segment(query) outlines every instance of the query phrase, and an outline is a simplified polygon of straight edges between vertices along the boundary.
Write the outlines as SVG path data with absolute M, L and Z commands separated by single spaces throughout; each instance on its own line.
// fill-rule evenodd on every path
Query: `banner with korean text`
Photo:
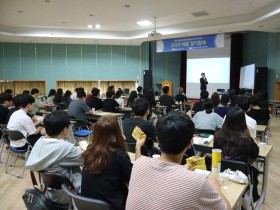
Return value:
M 213 48 L 220 48 L 224 47 L 224 34 L 216 34 L 214 35 L 197 36 L 193 37 L 180 38 L 161 40 L 157 41 L 157 52 L 169 52 L 176 51 L 195 50 Z

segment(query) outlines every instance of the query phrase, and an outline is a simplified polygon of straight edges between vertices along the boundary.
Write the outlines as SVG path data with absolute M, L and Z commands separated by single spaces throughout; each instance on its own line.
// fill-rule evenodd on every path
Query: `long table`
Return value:
M 232 209 L 238 209 L 238 208 L 241 204 L 241 198 L 246 189 L 248 185 L 248 183 L 246 184 L 240 184 L 233 182 L 229 181 L 227 185 L 225 186 L 220 186 L 220 188 L 222 192 L 229 202 Z M 132 163 L 136 162 L 135 161 L 135 154 L 130 152 L 128 152 L 128 154 L 130 158 Z
M 98 120 L 100 117 L 109 115 L 113 116 L 117 119 L 120 126 L 122 133 L 123 131 L 122 119 L 124 115 L 123 113 L 117 113 L 105 112 L 101 112 L 95 111 L 97 112 L 93 112 L 93 114 L 87 114 L 86 116 L 86 120 Z
M 267 188 L 268 167 L 269 160 L 269 156 L 271 151 L 273 147 L 272 145 L 269 145 L 265 144 L 267 145 L 262 145 L 259 149 L 259 154 L 257 160 L 257 162 L 259 162 L 263 163 L 263 170 L 261 173 L 263 176 L 261 191 L 260 198 L 257 203 L 255 209 L 257 209 L 257 210 L 261 208 L 261 206 L 265 199 Z M 195 150 L 199 151 L 203 153 L 212 153 L 213 143 L 213 141 L 206 145 L 201 145 L 195 144 L 193 145 L 195 149 Z

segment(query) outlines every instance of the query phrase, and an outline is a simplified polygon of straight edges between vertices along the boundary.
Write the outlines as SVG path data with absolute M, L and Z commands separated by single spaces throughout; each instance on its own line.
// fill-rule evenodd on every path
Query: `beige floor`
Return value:
M 262 207 L 262 210 L 273 210 L 280 209 L 280 190 L 279 192 L 280 184 L 279 180 L 280 174 L 279 160 L 280 154 L 280 144 L 277 143 L 280 138 L 280 116 L 272 118 L 270 127 L 269 144 L 272 144 L 274 147 L 271 153 L 269 167 L 268 187 L 267 194 L 265 202 Z M 0 162 L 0 210 L 21 210 L 25 209 L 25 207 L 21 197 L 26 189 L 32 187 L 30 178 L 29 171 L 26 171 L 24 177 L 21 179 L 12 176 L 5 173 L 3 169 L 4 165 Z M 18 171 L 19 166 L 23 164 L 23 160 L 20 160 L 18 165 L 15 169 Z M 6 150 L 3 156 L 4 160 L 6 156 Z

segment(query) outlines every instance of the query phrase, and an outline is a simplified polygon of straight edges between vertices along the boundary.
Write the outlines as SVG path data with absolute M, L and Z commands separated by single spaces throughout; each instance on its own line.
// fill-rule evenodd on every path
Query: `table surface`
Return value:
M 111 115 L 115 117 L 122 116 L 125 114 L 121 113 L 117 113 L 109 112 L 105 112 L 101 111 L 103 112 L 93 112 L 93 114 L 88 114 L 86 115 L 87 117 L 92 115 L 95 116 L 104 116 Z

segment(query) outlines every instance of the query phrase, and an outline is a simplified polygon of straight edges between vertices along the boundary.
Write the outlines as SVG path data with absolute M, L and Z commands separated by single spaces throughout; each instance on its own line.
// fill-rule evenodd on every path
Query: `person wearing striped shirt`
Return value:
M 194 124 L 186 114 L 179 112 L 170 112 L 158 120 L 156 127 L 157 138 L 162 152 L 160 158 L 155 158 L 141 157 L 135 163 L 132 170 L 129 186 L 129 191 L 126 206 L 126 210 L 149 209 L 174 209 L 178 210 L 193 209 L 205 209 L 220 210 L 231 209 L 229 203 L 220 190 L 216 179 L 212 175 L 198 174 L 192 171 L 188 170 L 189 166 L 185 166 L 180 165 L 182 159 L 187 149 L 191 147 L 192 143 L 192 139 L 194 132 Z

